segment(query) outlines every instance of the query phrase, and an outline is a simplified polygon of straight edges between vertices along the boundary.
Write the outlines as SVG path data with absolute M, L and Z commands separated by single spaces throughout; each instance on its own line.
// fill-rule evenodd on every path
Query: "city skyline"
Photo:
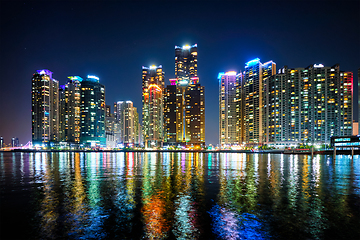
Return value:
M 131 18 L 131 14 L 147 12 L 147 8 L 156 12 L 176 6 L 169 3 L 155 4 L 144 7 L 139 3 L 87 3 L 19 3 L 1 2 L 1 34 L 8 37 L 1 39 L 1 53 L 3 57 L 0 102 L 1 115 L 0 122 L 0 134 L 8 145 L 12 137 L 18 137 L 22 145 L 31 140 L 31 107 L 30 100 L 31 76 L 37 69 L 48 69 L 54 73 L 55 78 L 61 84 L 65 84 L 67 77 L 73 75 L 85 76 L 92 74 L 99 76 L 106 87 L 106 105 L 121 100 L 132 100 L 135 106 L 141 109 L 141 66 L 163 65 L 166 85 L 175 77 L 173 49 L 174 45 L 183 45 L 197 43 L 199 47 L 199 60 L 198 73 L 202 84 L 206 89 L 206 143 L 218 144 L 218 98 L 210 97 L 218 93 L 218 72 L 244 71 L 244 63 L 257 57 L 276 62 L 278 70 L 286 65 L 290 68 L 304 67 L 315 63 L 330 66 L 339 63 L 342 70 L 353 72 L 355 84 L 358 80 L 357 70 L 360 66 L 359 55 L 360 28 L 358 15 L 359 3 L 352 2 L 340 3 L 305 2 L 313 8 L 297 9 L 295 3 L 285 3 L 267 2 L 260 6 L 248 3 L 214 2 L 205 4 L 197 3 L 191 4 L 191 10 L 199 13 L 192 19 L 186 19 L 191 15 L 191 11 L 182 11 L 184 18 L 183 27 L 172 29 L 176 18 L 170 12 L 161 17 L 153 17 L 146 22 L 144 17 Z M 144 25 L 159 26 L 163 30 L 158 36 L 150 30 L 140 33 Z M 258 6 L 258 13 L 228 14 L 235 13 L 235 9 L 248 9 Z M 332 28 L 346 33 L 347 38 L 335 37 Z M 298 18 L 291 15 L 298 15 L 301 11 L 309 17 L 300 23 Z M 354 118 L 356 117 L 357 89 L 354 87 Z M 204 16 L 216 10 L 217 16 L 210 20 Z M 273 10 L 269 17 L 260 16 L 268 11 L 266 6 Z M 47 32 L 42 38 L 36 38 L 41 31 Z M 127 19 L 132 19 L 129 27 L 123 22 Z M 114 24 L 120 24 L 119 31 L 115 31 Z M 114 16 L 115 20 L 113 24 L 108 16 Z M 120 9 L 123 15 L 116 14 L 116 9 Z M 188 9 L 185 3 L 179 10 Z M 283 17 L 275 15 L 283 11 Z M 43 21 L 47 16 L 50 21 Z

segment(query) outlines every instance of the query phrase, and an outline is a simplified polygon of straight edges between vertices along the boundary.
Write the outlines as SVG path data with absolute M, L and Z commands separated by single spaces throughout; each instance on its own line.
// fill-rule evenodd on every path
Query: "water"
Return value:
M 337 156 L 335 162 L 331 156 L 309 156 L 265 154 L 209 153 L 0 153 L 0 216 L 1 224 L 0 239 L 360 239 L 360 156 Z

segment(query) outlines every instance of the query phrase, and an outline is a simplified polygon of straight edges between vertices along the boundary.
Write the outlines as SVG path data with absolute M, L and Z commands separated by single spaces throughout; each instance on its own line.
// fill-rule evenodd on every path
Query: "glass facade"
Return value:
M 59 125 L 59 85 L 58 81 L 52 78 L 52 72 L 48 70 L 44 69 L 45 70 L 39 70 L 33 74 L 32 83 L 32 139 L 33 145 L 49 145 L 50 142 L 54 142 L 58 141 Z
M 80 143 L 85 146 L 98 147 L 106 147 L 105 124 L 105 86 L 99 83 L 99 78 L 92 76 L 88 76 L 87 79 L 81 82 L 81 92 L 80 112 L 81 126 Z
M 161 147 L 164 137 L 164 127 L 163 123 L 164 119 L 163 115 L 164 111 L 163 97 L 164 87 L 164 73 L 161 65 L 159 66 L 143 67 L 142 72 L 142 101 L 143 107 L 142 111 L 143 115 L 143 135 L 145 147 Z

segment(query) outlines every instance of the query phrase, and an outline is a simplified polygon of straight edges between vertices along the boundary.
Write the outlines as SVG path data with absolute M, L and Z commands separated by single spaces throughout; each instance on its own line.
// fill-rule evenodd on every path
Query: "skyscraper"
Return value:
M 267 93 L 270 100 L 267 106 L 268 110 L 268 128 L 269 130 L 266 143 L 278 145 L 295 145 L 301 143 L 330 143 L 330 136 L 340 136 L 351 135 L 352 103 L 352 87 L 353 81 L 351 72 L 341 72 L 338 64 L 331 67 L 325 67 L 321 64 L 314 64 L 304 68 L 290 69 L 286 67 L 279 69 L 279 73 L 269 78 L 268 84 L 269 87 Z
M 4 140 L 2 136 L 0 138 L 0 149 L 4 147 Z
M 11 144 L 13 148 L 14 147 L 19 147 L 20 146 L 19 141 L 20 140 L 16 137 L 17 138 L 13 137 L 12 140 Z
M 39 70 L 33 74 L 32 81 L 32 139 L 33 145 L 44 145 L 48 146 L 50 142 L 54 142 L 58 141 L 59 119 L 59 82 L 52 78 L 52 72 L 48 70 L 44 69 L 45 70 Z
M 257 58 L 246 63 L 245 70 L 243 76 L 243 80 L 241 84 L 242 103 L 243 119 L 239 122 L 242 122 L 243 134 L 242 138 L 245 143 L 251 145 L 257 145 L 261 144 L 265 141 L 264 137 L 268 131 L 266 116 L 269 114 L 267 108 L 271 99 L 267 97 L 268 87 L 268 81 L 269 77 L 276 73 L 276 64 L 272 61 L 262 64 L 259 58 Z
M 175 75 L 176 79 L 197 77 L 197 44 L 191 45 L 193 46 L 186 45 L 182 47 L 178 46 L 175 46 Z
M 139 125 L 137 109 L 133 106 L 133 102 L 131 101 L 121 101 L 117 102 L 117 119 L 119 123 L 120 127 L 120 143 L 124 145 L 125 146 L 130 146 L 139 145 L 139 141 L 138 137 L 139 131 Z
M 103 147 L 106 146 L 105 125 L 105 86 L 99 83 L 99 78 L 95 76 L 88 75 L 86 80 L 81 82 L 81 95 L 80 110 L 81 126 L 80 143 L 86 146 L 99 146 Z
M 68 78 L 70 79 L 65 86 L 65 113 L 66 111 L 65 118 L 65 141 L 76 144 L 80 143 L 80 112 L 81 90 L 81 83 L 83 79 L 78 76 L 69 76 Z
M 237 102 L 236 98 L 237 78 L 237 73 L 234 71 L 230 71 L 232 72 L 219 73 L 218 77 L 219 83 L 219 141 L 221 146 L 234 145 L 239 145 L 238 139 L 237 132 L 237 120 L 238 122 L 237 115 L 236 106 Z
M 174 141 L 178 144 L 185 145 L 189 147 L 194 146 L 205 146 L 205 112 L 204 87 L 199 84 L 199 79 L 197 75 L 197 45 L 190 46 L 187 45 L 182 47 L 175 46 L 175 79 L 170 79 L 170 83 L 171 85 L 166 88 L 166 94 L 164 98 L 165 102 L 165 140 L 167 145 L 173 145 Z
M 163 115 L 164 106 L 163 102 L 164 82 L 164 73 L 161 64 L 160 66 L 142 67 L 142 102 L 143 106 L 142 110 L 143 120 L 143 135 L 145 147 L 157 147 L 162 145 L 163 140 L 164 136 Z

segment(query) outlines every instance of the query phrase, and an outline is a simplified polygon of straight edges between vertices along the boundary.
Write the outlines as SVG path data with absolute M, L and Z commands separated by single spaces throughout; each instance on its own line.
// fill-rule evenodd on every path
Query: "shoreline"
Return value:
M 143 149 L 129 150 L 47 150 L 25 149 L 15 149 L 11 150 L 0 150 L 0 152 L 58 152 L 83 152 L 87 153 L 106 152 L 169 152 L 182 153 L 180 152 L 189 153 L 237 153 L 260 154 L 286 154 L 307 155 L 311 155 L 311 151 L 305 152 L 290 151 L 280 150 L 253 150 L 255 151 L 247 150 L 147 150 Z M 314 151 L 313 154 L 316 155 L 320 154 L 321 155 L 333 155 L 335 151 L 331 150 L 322 150 L 320 151 Z M 353 151 L 349 150 L 336 150 L 336 155 L 351 155 Z M 354 155 L 360 155 L 360 150 L 354 150 Z

